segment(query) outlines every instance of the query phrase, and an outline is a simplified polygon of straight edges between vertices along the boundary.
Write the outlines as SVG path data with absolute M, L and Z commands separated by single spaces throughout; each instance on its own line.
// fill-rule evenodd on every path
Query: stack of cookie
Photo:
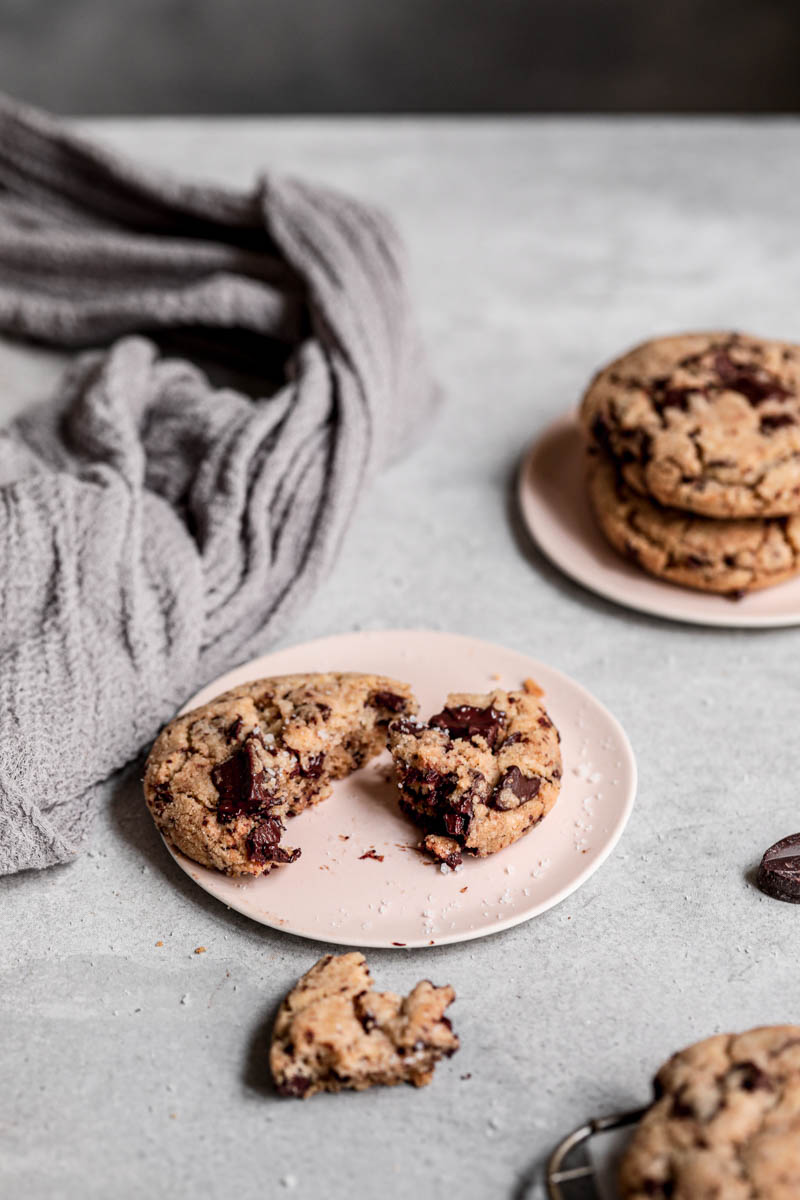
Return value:
M 706 333 L 660 338 L 639 346 L 597 373 L 582 400 L 581 419 L 589 438 L 588 483 L 591 503 L 602 531 L 612 545 L 651 574 L 679 585 L 736 597 L 781 582 L 800 572 L 800 346 L 731 333 Z

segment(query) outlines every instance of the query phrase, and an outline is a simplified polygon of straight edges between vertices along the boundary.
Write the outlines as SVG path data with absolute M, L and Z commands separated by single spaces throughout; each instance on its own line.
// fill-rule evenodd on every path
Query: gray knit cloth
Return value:
M 305 602 L 331 562 L 369 473 L 419 429 L 435 398 L 410 313 L 400 249 L 391 224 L 373 209 L 327 190 L 265 175 L 248 193 L 165 178 L 78 137 L 53 119 L 0 96 L 0 331 L 80 350 L 57 395 L 0 433 L 0 874 L 62 862 L 77 854 L 108 778 L 139 752 L 194 688 L 266 645 Z M 230 387 L 215 387 L 198 367 L 163 353 L 164 342 L 197 348 L 205 363 L 256 382 L 255 397 Z

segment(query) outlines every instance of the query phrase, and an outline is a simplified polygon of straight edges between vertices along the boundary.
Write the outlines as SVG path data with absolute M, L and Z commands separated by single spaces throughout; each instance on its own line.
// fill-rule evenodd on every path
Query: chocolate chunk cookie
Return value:
M 427 980 L 417 984 L 408 997 L 376 992 L 363 955 L 355 952 L 339 956 L 326 955 L 304 975 L 282 1003 L 274 1025 L 270 1054 L 270 1069 L 281 1095 L 307 1098 L 319 1091 L 363 1090 L 376 1085 L 394 1085 L 405 1081 L 419 1087 L 430 1083 L 437 1061 L 458 1051 L 460 1042 L 444 1012 L 456 997 L 452 987 L 436 987 Z
M 299 852 L 280 845 L 285 819 L 330 795 L 331 781 L 346 776 L 385 748 L 388 723 L 399 714 L 413 714 L 417 707 L 407 684 L 376 675 L 333 673 L 294 675 L 257 680 L 228 691 L 207 704 L 173 720 L 157 738 L 146 764 L 144 787 L 146 802 L 161 833 L 191 859 L 233 875 L 259 875 L 296 858 Z
M 721 1035 L 709 1038 L 675 1055 L 660 1069 L 655 1080 L 656 1100 L 640 1122 L 621 1165 L 620 1189 L 623 1200 L 754 1200 L 796 1200 L 800 1193 L 800 1026 L 776 1026 L 756 1029 L 741 1035 Z
M 582 420 L 589 434 L 618 464 L 628 485 L 666 505 L 713 517 L 785 516 L 800 511 L 800 346 L 732 333 L 704 333 L 662 338 L 640 345 L 599 372 L 590 385 L 582 402 Z
M 593 448 L 588 455 L 588 483 L 590 500 L 599 525 L 610 544 L 649 573 L 676 584 L 709 592 L 736 595 L 777 584 L 800 573 L 800 515 L 788 517 L 715 520 L 664 507 L 636 492 L 623 481 L 618 470 L 604 453 Z
M 538 696 L 523 691 L 507 692 L 496 690 L 486 695 L 454 694 L 447 697 L 445 708 L 423 724 L 402 718 L 390 724 L 389 744 L 399 779 L 401 808 L 427 831 L 422 846 L 435 856 L 453 867 L 460 862 L 462 849 L 481 857 L 505 848 L 542 819 L 554 804 L 560 789 L 561 769 L 559 735 Z

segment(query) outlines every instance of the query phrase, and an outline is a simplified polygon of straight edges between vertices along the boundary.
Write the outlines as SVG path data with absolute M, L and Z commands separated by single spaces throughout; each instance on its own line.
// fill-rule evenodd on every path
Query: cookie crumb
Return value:
M 197 955 L 202 954 L 207 952 L 206 947 L 201 945 L 194 948 L 194 954 Z
M 155 942 L 155 946 L 158 947 L 163 947 L 164 943 L 163 940 L 160 940 Z
M 523 681 L 523 688 L 526 693 L 535 697 L 540 697 L 545 694 L 544 690 L 531 678 L 529 677 Z
M 366 852 L 359 856 L 359 860 L 370 859 L 380 862 L 384 862 L 384 855 L 378 854 L 374 847 L 370 847 Z

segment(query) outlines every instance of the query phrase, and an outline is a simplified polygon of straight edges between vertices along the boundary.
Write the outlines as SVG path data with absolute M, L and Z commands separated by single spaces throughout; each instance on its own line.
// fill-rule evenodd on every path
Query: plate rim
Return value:
M 300 643 L 271 649 L 230 669 L 197 690 L 175 715 L 181 715 L 198 706 L 196 698 L 209 689 L 218 687 L 219 682 L 279 653 L 352 638 L 421 635 L 479 646 L 483 649 L 498 649 L 525 657 L 531 665 L 531 670 L 542 668 L 577 692 L 580 700 L 588 701 L 602 712 L 618 741 L 619 751 L 631 779 L 612 832 L 595 858 L 554 894 L 528 910 L 491 923 L 491 927 L 439 935 L 432 939 L 416 938 L 402 945 L 371 939 L 367 936 L 356 941 L 337 936 L 319 937 L 290 925 L 261 918 L 232 898 L 224 898 L 203 885 L 195 871 L 214 871 L 191 860 L 160 835 L 174 863 L 207 895 L 258 924 L 279 932 L 321 944 L 383 950 L 408 950 L 429 949 L 488 937 L 529 921 L 562 903 L 602 867 L 621 839 L 631 817 L 638 793 L 638 765 L 631 741 L 618 718 L 584 685 L 565 672 L 522 651 L 469 635 L 425 627 L 355 630 L 320 636 Z M 228 682 L 220 691 L 236 685 Z M 260 677 L 255 672 L 250 678 Z
M 606 587 L 574 567 L 554 546 L 540 539 L 541 532 L 531 512 L 534 502 L 530 497 L 528 479 L 534 457 L 541 445 L 560 430 L 579 426 L 575 411 L 553 418 L 525 448 L 517 464 L 515 492 L 518 511 L 526 531 L 538 549 L 561 573 L 586 590 L 620 607 L 663 620 L 702 627 L 758 630 L 796 627 L 800 624 L 800 606 L 795 614 L 745 614 L 724 597 L 698 590 L 697 596 L 729 606 L 729 612 L 721 608 L 719 614 L 692 614 L 676 612 L 669 603 L 669 595 L 676 589 L 689 595 L 693 591 L 643 573 L 642 581 L 658 591 L 652 600 L 637 601 L 624 594 L 621 583 L 618 591 Z M 785 583 L 798 582 L 798 577 Z

